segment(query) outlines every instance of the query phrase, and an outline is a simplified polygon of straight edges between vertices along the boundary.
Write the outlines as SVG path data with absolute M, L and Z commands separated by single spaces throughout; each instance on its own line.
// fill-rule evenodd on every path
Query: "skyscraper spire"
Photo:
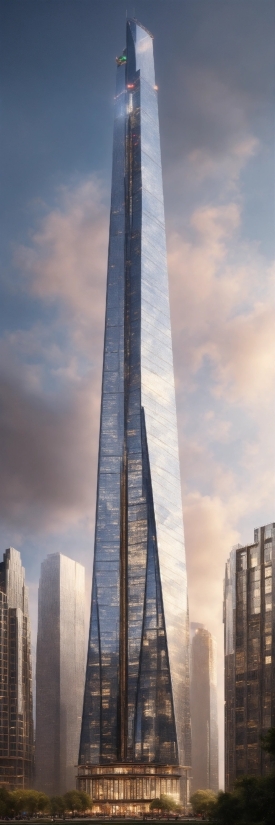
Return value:
M 127 20 L 127 48 L 117 60 L 112 187 L 100 433 L 94 561 L 90 631 L 80 753 L 79 782 L 95 796 L 99 786 L 88 787 L 82 769 L 83 765 L 94 766 L 146 766 L 162 766 L 174 766 L 177 783 L 182 767 L 190 764 L 190 740 L 187 589 L 169 304 L 157 94 L 155 80 L 152 35 L 134 20 Z M 147 799 L 161 794 L 156 780 L 152 794 Z M 132 790 L 131 800 L 140 798 L 140 792 Z M 122 798 L 127 805 L 127 791 L 125 784 Z

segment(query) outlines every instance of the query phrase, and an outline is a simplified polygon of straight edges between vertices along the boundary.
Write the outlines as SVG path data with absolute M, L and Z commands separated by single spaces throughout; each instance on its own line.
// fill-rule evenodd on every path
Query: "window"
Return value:
M 259 565 L 250 571 L 249 578 L 249 583 L 250 605 L 250 614 L 259 614 L 260 612 L 261 599 L 260 580 L 261 571 Z
M 267 595 L 266 594 L 265 601 L 265 609 L 267 612 L 272 610 L 272 602 L 271 593 Z
M 272 543 L 269 542 L 269 543 L 265 545 L 264 550 L 264 558 L 265 564 L 266 564 L 272 561 Z
M 260 557 L 259 551 L 259 547 L 258 545 L 250 548 L 249 553 L 249 563 L 251 568 L 257 567 L 259 565 Z

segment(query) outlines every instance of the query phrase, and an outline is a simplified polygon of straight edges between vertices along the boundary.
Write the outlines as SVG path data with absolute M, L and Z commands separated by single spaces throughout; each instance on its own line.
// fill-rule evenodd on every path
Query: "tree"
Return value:
M 231 825 L 234 823 L 257 825 L 273 825 L 274 821 L 275 799 L 275 791 L 274 770 L 268 776 L 243 776 L 236 781 L 234 789 L 231 793 L 226 793 L 220 792 L 216 804 L 213 808 L 212 813 L 214 819 L 221 825 Z M 271 761 L 275 763 L 275 728 L 270 728 L 262 738 L 262 747 L 270 756 Z
M 10 795 L 7 789 L 5 788 L 0 788 L 0 817 L 1 819 L 8 815 L 10 807 Z
M 242 815 L 242 811 L 239 798 L 233 793 L 220 791 L 217 799 L 211 810 L 211 816 L 221 824 L 219 825 L 231 825 L 240 822 Z
M 91 809 L 93 803 L 91 798 L 88 794 L 83 791 L 72 790 L 64 794 L 65 809 L 69 811 L 76 812 L 83 812 L 87 810 Z
M 49 809 L 50 805 L 50 801 L 48 796 L 45 793 L 37 791 L 37 792 L 32 791 L 28 792 L 31 794 L 35 794 L 35 798 L 33 804 L 33 812 L 35 813 L 40 812 L 42 813 Z
M 39 812 L 44 812 L 49 806 L 49 799 L 47 795 L 41 792 L 33 790 L 17 790 L 10 793 L 12 810 L 17 814 L 21 814 L 25 812 L 31 816 Z
M 161 794 L 160 798 L 156 798 L 151 801 L 149 806 L 150 810 L 166 811 L 167 812 L 171 811 L 175 811 L 179 809 L 179 807 L 172 796 Z
M 262 747 L 269 755 L 272 762 L 275 762 L 275 727 L 273 727 L 268 730 L 266 734 L 261 737 Z
M 213 808 L 211 813 L 214 819 L 221 825 L 233 825 L 231 823 L 243 825 L 273 825 L 274 821 L 275 799 L 275 789 L 274 774 L 263 777 L 245 776 L 237 780 L 235 787 L 233 792 L 219 793 L 217 801 Z
M 179 807 L 173 797 L 169 795 L 162 794 L 160 798 L 162 806 L 162 810 L 165 811 L 176 811 Z
M 154 798 L 156 799 L 152 799 L 150 803 L 149 808 L 150 811 L 157 810 L 161 811 L 161 802 L 160 798 Z
M 65 801 L 63 796 L 52 796 L 50 799 L 50 812 L 52 816 L 62 815 L 65 811 L 66 807 Z
M 80 809 L 84 812 L 91 809 L 93 804 L 92 797 L 91 799 L 90 795 L 83 791 L 78 791 L 79 796 L 82 803 L 82 808 Z
M 244 776 L 235 783 L 235 788 L 234 793 L 239 799 L 243 822 L 248 821 L 252 823 L 270 823 L 274 821 L 275 799 L 275 790 L 274 775 L 270 774 L 269 776 L 263 777 Z
M 190 797 L 190 801 L 193 809 L 193 813 L 196 814 L 208 815 L 212 813 L 212 809 L 218 799 L 215 793 L 209 789 L 205 790 L 198 790 Z

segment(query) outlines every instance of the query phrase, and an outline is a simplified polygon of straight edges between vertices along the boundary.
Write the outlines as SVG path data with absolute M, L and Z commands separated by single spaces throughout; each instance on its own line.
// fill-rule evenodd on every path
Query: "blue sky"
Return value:
M 88 592 L 91 578 L 109 211 L 115 58 L 125 45 L 125 8 L 154 33 L 156 73 L 158 85 L 174 353 L 191 619 L 205 623 L 217 638 L 219 659 L 219 701 L 222 742 L 223 674 L 222 584 L 225 561 L 233 543 L 252 542 L 254 527 L 274 520 L 274 428 L 272 414 L 274 402 L 274 67 L 275 3 L 269 0 L 136 0 L 135 4 L 112 0 L 1 0 L 1 229 L 0 380 L 1 501 L 0 506 L 2 552 L 11 544 L 21 551 L 31 595 L 33 642 L 35 646 L 37 589 L 40 565 L 46 553 L 61 551 L 86 564 Z

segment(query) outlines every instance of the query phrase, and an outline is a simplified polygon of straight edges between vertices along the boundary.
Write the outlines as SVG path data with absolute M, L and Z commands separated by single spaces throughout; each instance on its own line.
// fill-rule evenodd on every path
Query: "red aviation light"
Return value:
M 134 84 L 127 84 L 127 89 L 133 89 L 134 88 Z

